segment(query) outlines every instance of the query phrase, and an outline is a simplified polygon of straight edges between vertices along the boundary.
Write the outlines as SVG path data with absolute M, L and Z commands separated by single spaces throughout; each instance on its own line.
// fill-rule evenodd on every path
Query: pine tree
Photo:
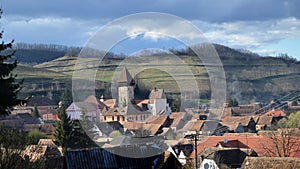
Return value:
M 72 138 L 71 140 L 72 127 L 72 123 L 70 118 L 67 114 L 65 110 L 66 109 L 64 105 L 60 108 L 59 117 L 60 121 L 57 122 L 57 126 L 54 132 L 54 143 L 57 145 L 62 147 L 62 152 L 65 153 L 67 149 L 71 147 L 72 143 L 71 144 Z
M 0 45 L 0 90 L 0 115 L 5 115 L 9 114 L 9 110 L 14 106 L 20 103 L 20 100 L 17 99 L 17 95 L 21 88 L 20 86 L 22 82 L 23 81 L 19 82 L 16 81 L 16 77 L 17 75 L 13 73 L 13 71 L 17 66 L 17 61 L 12 62 L 8 62 L 7 60 L 12 58 L 15 53 L 15 51 L 10 52 L 7 50 L 12 48 L 13 40 L 11 42 L 7 43 L 2 42 Z M 0 31 L 0 39 L 2 39 L 3 34 L 3 30 L 1 33 Z M 0 19 L 2 14 L 2 9 L 0 9 Z
M 34 117 L 39 118 L 40 117 L 39 112 L 37 106 L 34 106 L 34 108 L 33 113 Z
M 82 117 L 81 115 L 82 120 L 77 120 L 73 121 L 73 131 L 71 136 L 72 140 L 72 147 L 70 147 L 74 149 L 87 148 L 96 147 L 97 145 L 93 140 L 93 139 L 95 136 L 95 134 L 92 129 L 93 127 L 93 123 L 88 119 L 88 115 L 87 117 L 83 111 Z
M 63 105 L 67 107 L 68 106 L 73 102 L 72 93 L 67 87 L 62 94 L 61 99 Z

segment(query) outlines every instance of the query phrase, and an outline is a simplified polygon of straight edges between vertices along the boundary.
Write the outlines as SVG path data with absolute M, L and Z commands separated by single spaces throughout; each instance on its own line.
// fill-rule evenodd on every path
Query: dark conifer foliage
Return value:
M 13 73 L 13 71 L 17 66 L 17 61 L 9 62 L 7 60 L 12 58 L 16 52 L 12 51 L 8 53 L 6 51 L 12 48 L 13 44 L 13 39 L 12 41 L 8 43 L 2 42 L 0 45 L 0 97 L 0 115 L 5 115 L 9 114 L 11 108 L 16 105 L 21 101 L 17 99 L 17 95 L 18 93 L 21 89 L 20 84 L 23 82 L 17 82 L 16 77 L 17 75 Z M 1 31 L 0 34 L 0 39 L 2 39 L 3 35 L 3 31 Z M 0 8 L 0 18 L 3 12 Z

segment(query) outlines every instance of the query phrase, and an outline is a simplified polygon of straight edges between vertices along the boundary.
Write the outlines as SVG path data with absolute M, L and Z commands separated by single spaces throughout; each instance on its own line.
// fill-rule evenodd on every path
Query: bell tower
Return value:
M 126 67 L 124 67 L 117 82 L 118 86 L 118 100 L 117 104 L 119 108 L 123 108 L 125 107 L 130 103 L 133 98 L 134 100 L 134 90 L 135 82 L 134 80 L 128 71 Z

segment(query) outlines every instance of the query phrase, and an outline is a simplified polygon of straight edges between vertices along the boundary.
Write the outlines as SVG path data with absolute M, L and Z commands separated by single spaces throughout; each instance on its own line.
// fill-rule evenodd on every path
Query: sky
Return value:
M 95 32 L 114 20 L 125 16 L 143 12 L 157 12 L 170 14 L 184 19 L 195 25 L 211 43 L 217 43 L 234 48 L 247 49 L 264 56 L 270 55 L 275 56 L 281 53 L 285 53 L 300 60 L 300 0 L 162 0 L 97 0 L 87 0 L 83 1 L 75 0 L 53 0 L 49 1 L 33 0 L 2 0 L 0 4 L 4 12 L 0 21 L 1 27 L 4 31 L 3 40 L 8 41 L 12 39 L 16 42 L 31 43 L 58 44 L 72 46 L 84 46 L 88 39 L 95 34 Z M 133 38 L 129 38 L 118 44 L 112 49 L 113 52 L 126 54 L 147 48 L 158 48 L 167 49 L 180 46 L 180 43 L 175 38 L 155 38 L 148 34 L 147 36 Z M 135 26 L 131 26 L 127 32 L 136 30 Z M 157 18 L 149 18 L 149 22 L 154 23 Z M 194 34 L 188 37 L 193 39 Z M 180 31 L 182 25 L 178 25 Z

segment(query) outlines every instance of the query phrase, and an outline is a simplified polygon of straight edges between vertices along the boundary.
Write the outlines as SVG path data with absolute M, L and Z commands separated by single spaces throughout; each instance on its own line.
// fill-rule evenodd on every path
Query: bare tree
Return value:
M 266 153 L 266 155 L 270 156 L 283 157 L 289 157 L 297 151 L 299 144 L 300 139 L 297 137 L 295 137 L 295 129 L 289 128 L 285 128 L 287 129 L 280 129 L 276 131 L 272 131 L 268 133 L 267 138 L 268 136 L 268 140 L 267 141 L 262 143 L 263 148 Z

